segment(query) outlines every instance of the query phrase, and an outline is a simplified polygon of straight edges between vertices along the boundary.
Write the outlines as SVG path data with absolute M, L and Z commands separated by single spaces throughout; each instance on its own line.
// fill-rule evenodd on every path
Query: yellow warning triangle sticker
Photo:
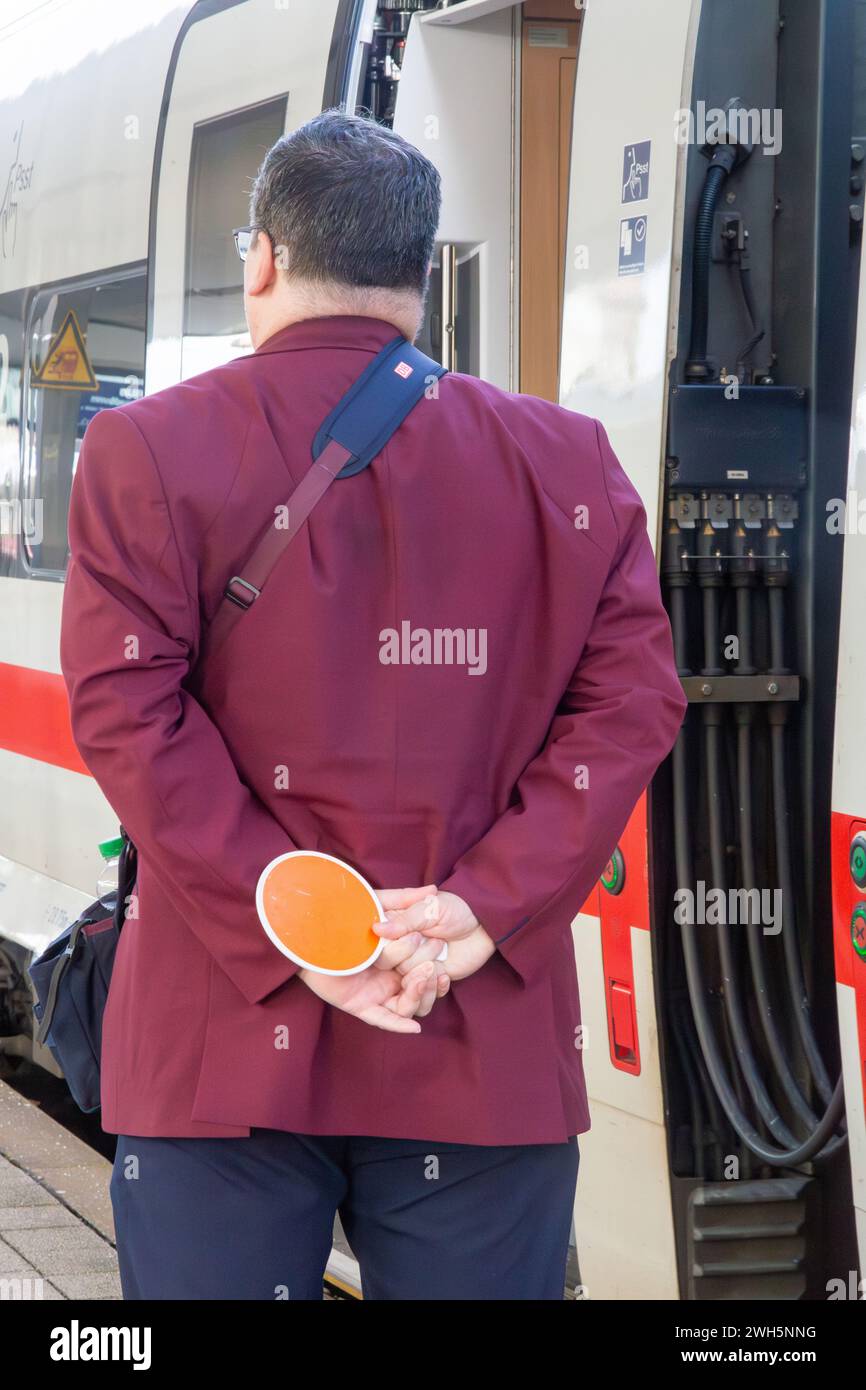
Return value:
M 91 366 L 75 313 L 70 309 L 49 345 L 42 366 L 31 375 L 31 384 L 35 386 L 74 390 L 97 390 L 98 383 Z

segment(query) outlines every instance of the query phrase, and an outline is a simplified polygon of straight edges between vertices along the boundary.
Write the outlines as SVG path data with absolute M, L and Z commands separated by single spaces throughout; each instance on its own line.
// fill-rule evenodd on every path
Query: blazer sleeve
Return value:
M 250 1003 L 258 1002 L 293 976 L 297 967 L 274 947 L 258 922 L 254 892 L 261 869 L 273 858 L 294 848 L 286 833 L 240 779 L 219 730 L 183 685 L 200 641 L 198 598 L 185 581 L 180 553 L 158 471 L 145 438 L 129 415 L 117 409 L 98 413 L 88 425 L 72 489 L 69 522 L 70 561 L 64 594 L 60 662 L 69 694 L 73 734 L 82 757 L 144 859 L 158 873 L 192 931 Z
M 545 965 L 547 945 L 560 937 L 563 923 L 573 920 L 600 875 L 638 799 L 674 743 L 687 706 L 677 674 L 668 619 L 664 609 L 642 502 L 615 457 L 603 428 L 596 424 L 602 474 L 616 529 L 616 544 L 590 633 L 540 752 L 520 776 L 509 807 L 478 843 L 463 856 L 440 887 L 463 897 L 524 984 Z

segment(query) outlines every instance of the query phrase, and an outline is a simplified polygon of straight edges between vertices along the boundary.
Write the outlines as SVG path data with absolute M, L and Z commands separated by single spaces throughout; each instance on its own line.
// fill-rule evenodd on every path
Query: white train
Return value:
M 444 208 L 423 345 L 450 366 L 600 417 L 645 504 L 670 604 L 683 678 L 694 706 L 676 754 L 637 807 L 601 882 L 573 924 L 594 1128 L 584 1137 L 574 1225 L 580 1287 L 589 1298 L 855 1297 L 866 1238 L 866 757 L 862 615 L 866 579 L 866 281 L 858 294 L 866 148 L 852 138 L 866 132 L 863 5 L 793 0 L 637 0 L 253 0 L 52 1 L 0 29 L 0 647 L 0 1051 L 52 1062 L 34 1043 L 23 966 L 95 894 L 99 843 L 116 832 L 116 819 L 81 763 L 71 738 L 58 655 L 68 496 L 83 433 L 90 415 L 250 350 L 231 228 L 246 222 L 248 185 L 270 143 L 326 106 L 365 107 L 425 149 L 443 172 Z M 734 908 L 751 890 L 782 905 L 752 927 L 706 910 L 709 884 Z

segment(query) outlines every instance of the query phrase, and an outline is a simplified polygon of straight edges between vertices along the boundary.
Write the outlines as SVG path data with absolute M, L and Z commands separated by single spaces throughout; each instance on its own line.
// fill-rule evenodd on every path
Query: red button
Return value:
M 633 1061 L 636 1056 L 635 1042 L 636 1038 L 634 1006 L 632 991 L 628 986 L 617 982 L 612 982 L 610 991 L 611 1007 L 611 1019 L 613 1027 L 613 1042 L 618 1059 Z

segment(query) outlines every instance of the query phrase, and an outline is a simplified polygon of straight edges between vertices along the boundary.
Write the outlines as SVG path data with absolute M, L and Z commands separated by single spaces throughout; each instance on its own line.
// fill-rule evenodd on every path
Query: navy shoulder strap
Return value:
M 335 441 L 349 452 L 351 459 L 336 476 L 340 478 L 350 477 L 366 468 L 378 454 L 434 381 L 446 374 L 446 370 L 401 336 L 386 345 L 368 366 L 323 423 L 314 440 L 312 450 L 313 460 L 318 459 L 330 441 Z
M 372 462 L 435 380 L 445 375 L 446 370 L 400 336 L 381 350 L 321 425 L 312 446 L 313 463 L 289 498 L 286 508 L 277 509 L 289 518 L 285 526 L 277 516 L 244 562 L 242 572 L 231 577 L 209 629 L 203 635 L 201 656 L 212 654 L 228 635 L 238 618 L 259 598 L 270 573 L 331 483 L 358 473 Z

